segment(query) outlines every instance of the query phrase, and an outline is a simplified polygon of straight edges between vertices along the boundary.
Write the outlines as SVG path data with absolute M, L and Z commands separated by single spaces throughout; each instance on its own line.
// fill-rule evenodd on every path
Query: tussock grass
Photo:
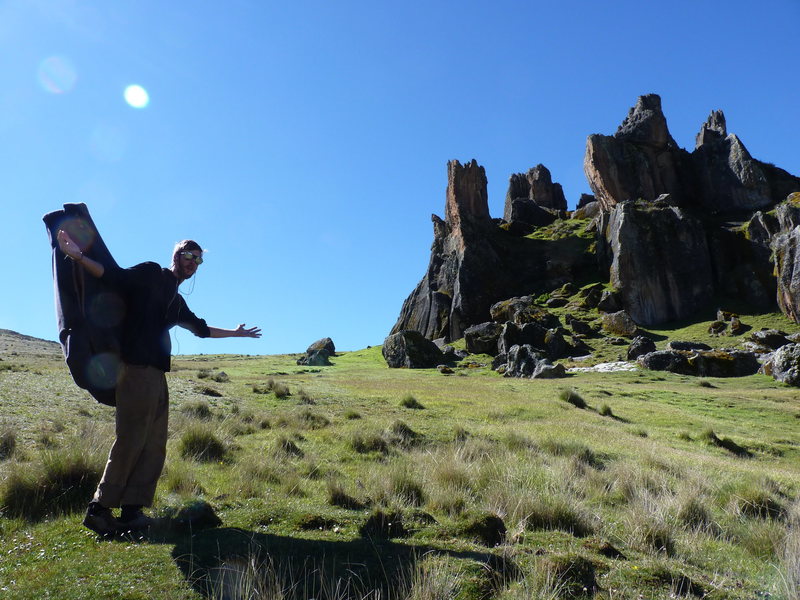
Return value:
M 7 460 L 13 456 L 17 447 L 17 435 L 14 430 L 7 426 L 0 431 L 0 460 Z
M 577 408 L 584 409 L 588 406 L 584 399 L 577 390 L 570 388 L 572 389 L 564 389 L 559 392 L 559 398 L 563 401 L 573 405 Z
M 219 461 L 230 458 L 228 447 L 219 437 L 214 429 L 203 423 L 189 424 L 181 434 L 178 443 L 178 450 L 181 457 L 204 462 Z
M 58 449 L 43 451 L 34 464 L 13 463 L 0 491 L 0 504 L 7 515 L 33 521 L 37 521 L 49 516 L 68 514 L 85 509 L 101 477 L 105 462 L 104 456 L 87 445 L 81 438 L 73 440 Z
M 272 453 L 276 458 L 287 457 L 303 457 L 305 454 L 297 445 L 294 441 L 286 436 L 282 435 L 276 439 Z
M 190 417 L 207 421 L 212 419 L 213 415 L 210 404 L 206 401 L 202 400 L 198 400 L 192 401 L 186 403 L 181 406 L 181 412 Z
M 343 415 L 345 419 L 350 420 L 358 420 L 362 418 L 362 415 L 357 411 L 353 409 L 349 409 L 345 411 Z
M 343 482 L 337 479 L 330 479 L 327 483 L 327 497 L 329 505 L 340 507 L 349 510 L 360 510 L 365 508 L 366 504 L 360 501 L 353 496 L 349 494 Z
M 785 517 L 785 509 L 778 498 L 775 490 L 771 489 L 771 482 L 763 480 L 747 480 L 739 482 L 728 490 L 729 499 L 726 509 L 736 518 L 741 516 L 745 517 L 765 519 L 777 519 Z
M 800 501 L 796 501 L 789 513 L 789 526 L 784 540 L 781 554 L 780 587 L 787 600 L 800 600 Z
M 712 429 L 708 428 L 703 431 L 700 436 L 700 439 L 711 445 L 723 448 L 736 456 L 744 458 L 748 458 L 752 456 L 751 452 L 738 444 L 731 439 L 726 437 L 722 438 L 718 437 Z
M 350 447 L 356 452 L 360 454 L 365 454 L 374 452 L 387 453 L 389 449 L 389 445 L 380 432 L 368 432 L 356 431 L 351 436 L 349 442 Z
M 285 399 L 291 395 L 289 387 L 285 384 L 278 382 L 274 382 L 270 389 L 277 399 Z
M 400 402 L 400 406 L 406 408 L 420 410 L 426 407 L 410 393 L 402 398 Z
M 395 420 L 386 431 L 385 438 L 389 444 L 406 449 L 410 448 L 420 443 L 422 436 L 408 425 L 404 422 L 400 420 Z
M 169 492 L 186 497 L 203 495 L 205 491 L 197 476 L 196 469 L 185 460 L 178 458 L 172 458 L 167 461 L 162 478 L 159 485 Z
M 297 393 L 298 399 L 300 404 L 309 405 L 316 405 L 316 400 L 312 397 L 310 393 L 305 390 L 300 388 Z

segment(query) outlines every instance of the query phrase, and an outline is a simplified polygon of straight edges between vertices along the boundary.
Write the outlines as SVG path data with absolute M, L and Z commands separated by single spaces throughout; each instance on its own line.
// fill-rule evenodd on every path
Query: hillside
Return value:
M 735 378 L 694 377 L 642 370 L 609 373 L 571 372 L 562 380 L 512 379 L 492 371 L 485 355 L 468 355 L 447 376 L 434 369 L 388 369 L 378 347 L 333 356 L 329 367 L 298 367 L 297 356 L 178 356 L 168 377 L 172 404 L 168 459 L 153 511 L 161 520 L 146 538 L 97 539 L 81 526 L 82 512 L 101 471 L 113 431 L 113 412 L 73 386 L 60 355 L 32 351 L 42 342 L 15 335 L 17 355 L 3 354 L 0 366 L 0 555 L 0 589 L 11 598 L 377 598 L 494 598 L 503 599 L 579 597 L 613 599 L 695 597 L 739 599 L 797 598 L 800 512 L 800 403 L 795 390 L 761 374 Z M 684 339 L 705 335 L 706 323 L 686 324 L 677 330 L 651 330 L 661 346 L 673 334 Z M 758 326 L 787 327 L 785 316 L 744 317 Z M 197 517 L 205 505 L 222 521 Z
M 61 346 L 56 342 L 33 337 L 25 335 L 6 329 L 0 329 L 0 356 L 17 354 L 39 354 L 46 355 L 61 354 Z

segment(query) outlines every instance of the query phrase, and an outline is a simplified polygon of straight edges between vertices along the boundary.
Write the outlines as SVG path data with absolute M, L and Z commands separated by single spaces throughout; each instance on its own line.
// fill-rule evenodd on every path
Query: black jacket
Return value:
M 186 328 L 199 337 L 209 337 L 210 332 L 206 322 L 193 314 L 178 291 L 179 282 L 170 269 L 163 269 L 155 262 L 146 262 L 127 269 L 121 269 L 116 266 L 106 268 L 102 280 L 115 290 L 125 309 L 122 321 L 120 356 L 125 364 L 155 367 L 164 371 L 170 371 L 171 342 L 168 330 L 177 324 Z

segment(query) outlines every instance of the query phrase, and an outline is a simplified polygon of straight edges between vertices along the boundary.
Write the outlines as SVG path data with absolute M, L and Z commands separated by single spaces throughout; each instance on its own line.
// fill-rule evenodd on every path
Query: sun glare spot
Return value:
M 130 85 L 125 88 L 124 95 L 125 100 L 131 107 L 139 109 L 147 107 L 149 103 L 149 94 L 144 88 L 139 85 L 133 84 L 135 85 Z
M 77 74 L 74 66 L 69 59 L 61 56 L 52 56 L 45 59 L 39 64 L 38 71 L 38 79 L 40 84 L 45 91 L 55 94 L 63 94 L 71 91 L 75 86 L 77 79 Z

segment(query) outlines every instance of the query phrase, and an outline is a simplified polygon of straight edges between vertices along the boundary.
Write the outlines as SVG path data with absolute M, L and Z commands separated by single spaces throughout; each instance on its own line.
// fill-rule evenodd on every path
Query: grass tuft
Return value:
M 14 464 L 4 483 L 0 497 L 0 504 L 8 516 L 21 518 L 31 521 L 38 521 L 46 517 L 72 513 L 84 509 L 102 474 L 103 462 L 99 456 L 85 449 L 79 441 L 61 449 L 46 451 L 41 455 L 41 460 L 38 464 L 30 465 Z
M 213 416 L 210 405 L 207 401 L 199 400 L 186 403 L 181 407 L 181 411 L 188 416 L 198 419 L 207 421 L 212 419 Z
M 361 454 L 365 454 L 374 452 L 387 453 L 389 448 L 387 442 L 380 433 L 372 432 L 366 432 L 356 431 L 351 437 L 349 443 L 351 448 L 356 452 Z
M 574 389 L 562 389 L 559 394 L 559 398 L 563 401 L 573 405 L 577 408 L 584 409 L 588 406 L 586 402 L 582 396 Z
M 182 433 L 178 443 L 178 450 L 180 455 L 184 458 L 205 462 L 219 461 L 228 458 L 228 450 L 224 442 L 219 438 L 214 430 L 204 424 L 190 424 Z
M 407 394 L 400 402 L 400 406 L 405 408 L 414 409 L 420 410 L 426 407 L 418 401 L 413 395 Z
M 9 427 L 7 427 L 0 434 L 0 460 L 7 460 L 13 456 L 17 446 L 17 439 L 16 432 Z

